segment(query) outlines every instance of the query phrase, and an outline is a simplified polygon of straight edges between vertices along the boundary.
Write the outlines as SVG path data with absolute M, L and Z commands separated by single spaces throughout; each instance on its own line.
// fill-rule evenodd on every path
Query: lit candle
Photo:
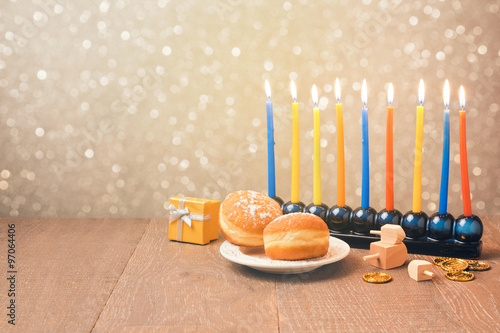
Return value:
M 449 109 L 450 103 L 450 92 L 449 83 L 447 79 L 444 84 L 443 93 L 444 113 L 443 134 L 443 149 L 442 164 L 441 183 L 440 187 L 439 210 L 439 214 L 443 215 L 447 213 L 448 192 L 449 174 L 450 143 L 450 113 Z
M 423 127 L 424 109 L 423 105 L 425 97 L 425 90 L 423 80 L 421 79 L 419 84 L 418 99 L 419 104 L 417 107 L 416 132 L 414 167 L 413 196 L 413 203 L 412 210 L 415 214 L 421 212 L 421 192 L 422 170 L 422 159 L 423 137 Z
M 274 141 L 274 137 L 273 114 L 273 108 L 271 98 L 271 89 L 268 81 L 266 79 L 265 83 L 265 87 L 267 98 L 266 104 L 267 114 L 267 135 L 268 157 L 268 194 L 271 198 L 276 196 L 275 181 L 275 170 Z
M 388 92 L 387 122 L 386 147 L 386 211 L 394 211 L 394 194 L 393 171 L 393 108 L 394 94 L 393 87 L 392 83 L 389 83 Z
M 463 86 L 460 86 L 459 97 L 460 108 L 459 115 L 459 129 L 460 151 L 461 180 L 462 182 L 462 193 L 464 216 L 468 217 L 472 216 L 471 207 L 471 202 L 469 185 L 468 170 L 467 154 L 466 139 L 466 125 L 465 102 L 465 94 Z
M 341 100 L 341 92 L 339 79 L 337 77 L 335 84 L 336 108 L 337 130 L 337 153 L 338 157 L 337 170 L 337 206 L 341 207 L 345 207 L 345 169 L 344 146 L 344 137 L 343 116 L 343 112 Z
M 318 104 L 319 104 L 318 94 L 317 90 L 316 85 L 313 85 L 312 90 L 312 99 L 314 107 L 313 109 L 314 117 L 314 168 L 313 181 L 314 179 L 313 188 L 313 201 L 314 205 L 321 205 L 321 181 L 320 158 L 320 116 Z
M 368 119 L 367 96 L 367 90 L 366 81 L 364 78 L 361 91 L 363 108 L 362 109 L 362 192 L 361 209 L 369 209 L 369 191 L 370 187 L 369 170 L 369 147 L 368 124 Z
M 291 203 L 299 203 L 299 124 L 298 113 L 297 92 L 296 87 L 292 79 L 291 86 L 291 93 L 293 101 L 292 106 L 292 130 L 293 134 L 292 141 L 292 171 L 291 194 Z

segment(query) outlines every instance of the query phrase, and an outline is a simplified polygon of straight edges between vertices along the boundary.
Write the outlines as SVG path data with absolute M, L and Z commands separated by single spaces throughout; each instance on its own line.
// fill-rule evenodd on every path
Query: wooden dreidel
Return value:
M 406 235 L 403 229 L 400 225 L 387 224 L 382 226 L 380 231 L 378 230 L 370 230 L 371 235 L 372 234 L 376 234 L 381 235 L 381 242 L 391 244 L 398 244 L 402 243 L 402 242 L 406 236 Z
M 408 268 L 408 272 L 410 277 L 415 280 L 418 281 L 428 280 L 433 278 L 434 274 L 432 271 L 432 265 L 430 262 L 423 260 L 413 260 L 409 263 Z
M 405 263 L 407 256 L 407 250 L 406 246 L 402 243 L 398 244 L 390 244 L 379 241 L 370 244 L 370 255 L 364 256 L 363 259 L 372 265 L 384 269 L 390 269 L 401 266 Z

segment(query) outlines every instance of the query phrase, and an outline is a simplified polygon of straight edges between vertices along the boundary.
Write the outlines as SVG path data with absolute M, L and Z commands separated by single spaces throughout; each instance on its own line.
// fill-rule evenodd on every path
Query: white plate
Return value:
M 247 266 L 254 269 L 270 273 L 281 274 L 292 274 L 308 272 L 320 267 L 340 260 L 346 257 L 350 251 L 349 245 L 342 240 L 330 236 L 329 240 L 330 244 L 328 253 L 324 256 L 310 259 L 288 261 L 286 260 L 272 260 L 265 255 L 264 247 L 246 247 L 235 245 L 227 241 L 223 242 L 220 247 L 220 251 L 221 255 L 232 262 Z

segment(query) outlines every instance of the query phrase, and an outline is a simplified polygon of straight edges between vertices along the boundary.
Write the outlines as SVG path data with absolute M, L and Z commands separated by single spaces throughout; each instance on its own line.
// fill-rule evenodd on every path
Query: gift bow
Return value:
M 189 210 L 187 207 L 183 208 L 178 208 L 174 206 L 176 205 L 170 204 L 169 208 L 170 214 L 170 223 L 180 219 L 184 222 L 190 227 L 191 227 L 191 219 Z

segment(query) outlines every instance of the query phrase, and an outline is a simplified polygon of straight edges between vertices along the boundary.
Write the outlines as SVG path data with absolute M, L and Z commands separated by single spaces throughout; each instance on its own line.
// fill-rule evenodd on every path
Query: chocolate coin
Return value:
M 363 280 L 370 283 L 384 283 L 389 282 L 392 278 L 389 274 L 378 272 L 374 272 L 372 273 L 368 273 L 363 275 Z
M 451 280 L 463 282 L 468 281 L 470 281 L 474 279 L 474 274 L 469 272 L 461 271 L 450 271 L 446 273 L 446 277 Z
M 444 260 L 452 259 L 448 257 L 438 257 L 433 259 L 433 263 L 438 266 L 440 266 L 442 262 L 446 261 Z
M 468 262 L 462 259 L 451 258 L 442 262 L 441 265 L 442 268 L 447 271 L 462 271 L 468 268 L 468 264 L 469 266 Z
M 474 261 L 470 261 L 468 264 L 468 270 L 477 271 L 481 271 L 488 270 L 490 267 L 490 265 L 484 262 Z

